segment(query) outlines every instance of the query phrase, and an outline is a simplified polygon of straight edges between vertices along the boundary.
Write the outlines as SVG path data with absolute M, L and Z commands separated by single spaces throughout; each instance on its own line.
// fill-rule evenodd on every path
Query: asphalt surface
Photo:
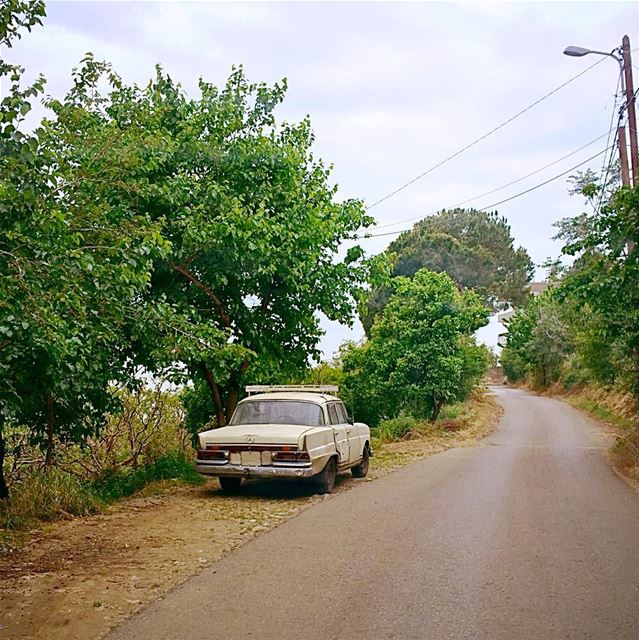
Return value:
M 639 498 L 606 464 L 602 451 L 610 444 L 593 423 L 562 402 L 500 388 L 496 392 L 505 410 L 499 429 L 474 448 L 452 449 L 408 466 L 388 476 L 325 500 L 274 530 L 251 541 L 147 608 L 110 634 L 109 639 L 259 639 L 267 640 L 392 639 L 487 639 L 492 640 L 639 639 Z

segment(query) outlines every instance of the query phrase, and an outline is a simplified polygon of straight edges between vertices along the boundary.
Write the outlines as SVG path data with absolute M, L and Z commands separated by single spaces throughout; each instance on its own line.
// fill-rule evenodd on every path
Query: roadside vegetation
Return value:
M 551 265 L 550 290 L 517 311 L 508 324 L 507 343 L 500 358 L 506 378 L 513 383 L 524 383 L 538 390 L 551 390 L 569 395 L 580 407 L 618 427 L 618 440 L 614 452 L 619 465 L 629 474 L 639 478 L 639 255 L 636 246 L 639 241 L 639 187 L 608 187 L 606 192 L 591 175 L 577 178 L 580 192 L 589 198 L 596 212 L 559 222 L 559 237 L 565 242 L 564 253 L 575 258 L 570 268 L 562 268 L 558 262 Z

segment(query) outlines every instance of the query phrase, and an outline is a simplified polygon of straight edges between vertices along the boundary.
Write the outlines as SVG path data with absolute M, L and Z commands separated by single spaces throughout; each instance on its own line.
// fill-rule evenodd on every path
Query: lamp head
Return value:
M 592 50 L 581 47 L 573 46 L 569 46 L 562 52 L 566 55 L 576 57 L 581 57 L 588 54 L 592 52 Z

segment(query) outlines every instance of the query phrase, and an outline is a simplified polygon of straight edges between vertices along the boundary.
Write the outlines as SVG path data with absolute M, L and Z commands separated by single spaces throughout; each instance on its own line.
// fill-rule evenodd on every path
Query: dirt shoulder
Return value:
M 333 497 L 313 495 L 310 485 L 254 481 L 246 484 L 237 496 L 222 494 L 216 479 L 197 487 L 157 482 L 143 494 L 118 504 L 103 514 L 52 524 L 29 534 L 25 546 L 0 559 L 0 640 L 33 638 L 50 640 L 97 639 L 149 601 L 156 600 L 203 568 L 257 535 L 274 527 L 315 503 Z M 340 474 L 334 495 L 349 490 L 364 482 L 370 482 L 410 462 L 454 446 L 470 446 L 496 428 L 500 409 L 492 396 L 485 395 L 472 401 L 462 430 L 441 435 L 385 445 L 375 453 L 368 478 L 356 480 L 349 474 Z

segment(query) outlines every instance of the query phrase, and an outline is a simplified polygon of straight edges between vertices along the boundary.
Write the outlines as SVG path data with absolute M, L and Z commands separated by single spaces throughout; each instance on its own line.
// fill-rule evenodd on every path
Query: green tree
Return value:
M 411 277 L 421 269 L 447 273 L 462 290 L 474 289 L 488 307 L 495 310 L 509 305 L 518 306 L 524 304 L 528 296 L 527 284 L 531 281 L 535 267 L 524 248 L 514 248 L 512 235 L 506 220 L 495 213 L 488 213 L 475 210 L 455 209 L 447 210 L 418 222 L 412 230 L 403 234 L 389 246 L 388 253 L 394 257 L 393 275 Z M 361 314 L 362 322 L 366 330 L 370 329 L 375 317 L 383 308 L 392 294 L 392 287 L 383 287 L 373 290 Z
M 7 95 L 0 102 L 0 372 L 0 455 L 5 447 L 1 432 L 8 421 L 29 427 L 31 441 L 43 446 L 46 466 L 51 463 L 55 438 L 80 440 L 100 427 L 105 411 L 114 408 L 108 382 L 117 379 L 131 380 L 134 372 L 130 316 L 134 303 L 149 286 L 153 263 L 168 246 L 147 216 L 133 214 L 122 208 L 107 208 L 86 196 L 86 181 L 108 179 L 108 175 L 87 174 L 83 158 L 66 154 L 55 133 L 55 123 L 47 120 L 32 132 L 24 132 L 24 118 L 31 110 L 31 101 L 43 91 L 43 79 L 26 88 L 21 87 L 22 68 L 0 62 L 0 71 L 10 79 Z M 3 45 L 11 46 L 11 38 L 19 36 L 20 30 L 38 24 L 44 15 L 44 4 L 11 2 L 1 9 Z M 73 95 L 64 102 L 53 105 L 59 111 L 69 108 Z M 87 88 L 83 78 L 77 77 L 74 92 Z M 6 484 L 0 481 L 0 495 L 7 495 Z
M 481 359 L 471 337 L 476 330 L 487 323 L 489 311 L 482 303 L 478 295 L 472 291 L 460 292 L 451 278 L 447 274 L 420 270 L 411 278 L 399 277 L 394 279 L 394 293 L 371 329 L 371 337 L 364 345 L 344 355 L 344 369 L 358 378 L 356 395 L 361 399 L 355 405 L 370 415 L 374 410 L 373 425 L 383 418 L 392 418 L 404 413 L 417 417 L 428 417 L 434 420 L 444 404 L 461 399 L 469 392 L 474 382 L 486 372 L 489 363 L 486 351 Z
M 563 280 L 558 294 L 563 303 L 572 309 L 581 349 L 591 370 L 599 370 L 594 378 L 614 379 L 621 382 L 635 393 L 639 393 L 639 253 L 636 247 L 639 240 L 639 186 L 620 188 L 604 201 L 600 213 L 590 216 L 582 215 L 580 225 L 563 222 L 560 227 L 560 237 L 566 241 L 563 253 L 578 257 L 573 267 Z M 589 319 L 587 325 L 582 322 L 583 318 Z M 616 369 L 613 377 L 611 368 Z
M 527 378 L 539 386 L 545 386 L 558 380 L 562 372 L 562 367 L 568 355 L 572 353 L 572 343 L 569 326 L 557 297 L 556 290 L 550 289 L 539 297 L 531 299 L 525 308 L 519 309 L 508 322 L 508 331 L 506 344 L 501 354 L 500 359 L 505 374 L 510 381 L 516 381 Z
M 187 321 L 195 343 L 184 338 L 165 359 L 185 365 L 188 376 L 202 381 L 210 393 L 218 426 L 224 424 L 233 411 L 250 366 L 290 375 L 305 368 L 309 355 L 317 355 L 317 344 L 321 334 L 317 312 L 343 322 L 351 322 L 355 301 L 372 271 L 359 246 L 352 247 L 341 260 L 336 257 L 342 241 L 354 238 L 359 228 L 373 223 L 358 200 L 336 201 L 336 187 L 330 183 L 330 169 L 312 155 L 313 134 L 308 118 L 297 124 L 277 123 L 274 112 L 285 96 L 286 82 L 269 87 L 248 82 L 241 68 L 234 70 L 222 90 L 201 80 L 199 98 L 190 98 L 159 67 L 155 78 L 144 88 L 123 85 L 119 79 L 112 77 L 109 93 L 101 94 L 99 81 L 106 71 L 89 57 L 76 76 L 82 81 L 72 93 L 72 104 L 55 105 L 57 144 L 70 158 L 83 159 L 83 170 L 96 178 L 83 181 L 84 196 L 110 211 L 125 210 L 129 216 L 147 218 L 171 247 L 167 254 L 155 260 L 150 289 L 139 302 L 149 311 L 161 305 Z M 147 366 L 155 368 L 169 363 L 161 361 L 164 336 L 151 335 L 146 322 L 138 346 L 140 355 L 147 354 Z M 208 334 L 214 329 L 223 339 Z

